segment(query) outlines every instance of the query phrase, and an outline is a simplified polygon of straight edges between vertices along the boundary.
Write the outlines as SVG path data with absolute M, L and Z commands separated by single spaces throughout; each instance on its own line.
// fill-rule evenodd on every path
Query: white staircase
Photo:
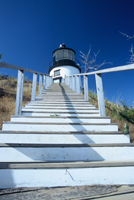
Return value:
M 42 94 L 37 96 L 35 101 L 32 101 L 22 109 L 22 116 L 11 116 L 11 122 L 3 122 L 3 128 L 0 134 L 0 188 L 29 187 L 44 187 L 67 186 L 103 184 L 134 184 L 134 144 L 130 144 L 130 139 L 128 135 L 123 135 L 118 129 L 117 124 L 112 124 L 109 117 L 100 117 L 98 109 L 88 102 L 85 102 L 82 96 L 73 91 L 65 84 L 58 84 L 54 83 L 48 90 L 42 92 Z

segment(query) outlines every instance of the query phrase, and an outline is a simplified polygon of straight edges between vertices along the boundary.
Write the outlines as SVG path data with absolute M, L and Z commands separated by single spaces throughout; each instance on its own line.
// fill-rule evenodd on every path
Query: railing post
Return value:
M 45 87 L 46 85 L 45 89 L 48 89 L 48 77 L 47 74 L 45 80 L 46 84 Z
M 67 81 L 68 87 L 69 85 L 69 75 Z
M 84 75 L 84 95 L 85 101 L 88 101 L 88 76 Z
M 72 76 L 72 88 L 74 91 L 74 76 Z
M 47 89 L 46 88 L 46 75 L 43 75 L 43 90 Z
M 69 76 L 69 86 L 71 89 L 71 76 Z
M 43 93 L 42 92 L 42 74 L 40 74 L 39 77 L 39 94 Z
M 74 89 L 77 93 L 76 83 L 76 80 L 77 76 L 75 74 L 75 78 L 74 81 L 75 79 L 74 84 Z
M 23 90 L 24 76 L 24 70 L 18 70 L 18 73 L 17 86 L 16 101 L 15 115 L 21 115 L 22 104 L 23 96 Z
M 103 86 L 101 74 L 95 74 L 96 84 L 97 91 L 98 101 L 99 108 L 100 114 L 100 116 L 105 117 L 106 116 L 105 107 L 104 94 L 103 90 Z
M 64 82 L 66 85 L 66 74 L 64 78 Z
M 37 79 L 37 74 L 35 73 L 33 73 L 33 77 L 32 90 L 31 100 L 35 100 L 36 93 L 36 89 Z
M 70 88 L 73 89 L 73 86 L 72 88 L 73 84 L 73 76 L 71 76 Z
M 72 76 L 72 88 L 75 92 L 75 76 Z
M 66 76 L 66 83 L 69 87 L 69 76 Z
M 53 77 L 51 75 L 51 84 L 53 84 Z
M 51 84 L 51 79 L 49 75 L 49 88 Z
M 76 91 L 79 95 L 80 93 L 80 76 L 78 75 L 76 75 Z

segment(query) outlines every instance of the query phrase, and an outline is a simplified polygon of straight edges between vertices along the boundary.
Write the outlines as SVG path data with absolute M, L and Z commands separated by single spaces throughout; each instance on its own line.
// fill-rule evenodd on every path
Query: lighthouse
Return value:
M 79 61 L 75 58 L 75 54 L 76 54 L 74 50 L 70 48 L 67 48 L 65 44 L 61 44 L 58 49 L 54 50 L 52 54 L 53 55 L 53 59 L 50 63 L 49 68 L 49 75 L 53 77 L 53 82 L 55 83 L 59 83 L 64 82 L 64 80 L 65 76 L 69 76 L 74 74 L 78 74 L 81 73 L 81 70 Z

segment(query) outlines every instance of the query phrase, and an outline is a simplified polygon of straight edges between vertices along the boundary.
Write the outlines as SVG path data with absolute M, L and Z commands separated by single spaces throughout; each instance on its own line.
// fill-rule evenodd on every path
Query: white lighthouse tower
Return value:
M 52 54 L 53 55 L 53 59 L 50 63 L 49 70 L 49 75 L 53 77 L 53 82 L 57 83 L 64 82 L 65 75 L 68 76 L 75 74 L 77 74 L 81 73 L 81 71 L 80 64 L 78 60 L 76 60 L 75 55 L 76 54 L 74 50 L 65 46 L 65 44 L 61 44 L 58 49 L 54 50 Z

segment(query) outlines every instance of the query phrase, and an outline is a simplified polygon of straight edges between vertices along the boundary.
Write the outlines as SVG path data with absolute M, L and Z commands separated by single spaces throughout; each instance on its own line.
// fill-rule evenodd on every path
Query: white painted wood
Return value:
M 73 108 L 75 109 L 58 109 L 58 108 L 53 110 L 53 108 L 51 109 L 46 109 L 40 108 L 42 109 L 36 108 L 38 109 L 30 108 L 32 109 L 28 108 L 22 108 L 22 111 L 28 111 L 26 112 L 31 111 L 35 112 L 34 111 L 38 112 L 42 111 L 40 112 L 51 112 L 49 113 L 53 112 L 57 113 L 55 112 L 61 113 L 59 112 L 65 113 L 69 113 L 67 112 L 71 113 L 75 112 L 78 113 L 76 112 L 81 113 L 93 113 L 91 112 L 98 113 L 99 112 L 98 109 L 94 109 L 90 108 L 87 110 L 83 110 L 85 111 L 78 109 Z
M 0 172 L 1 181 L 0 182 L 0 188 L 4 189 L 8 188 L 21 187 L 53 187 L 70 186 L 91 185 L 126 185 L 128 184 L 133 185 L 134 183 L 134 167 L 105 167 L 101 168 L 77 168 L 67 169 L 69 168 L 61 169 L 30 169 L 32 170 L 26 169 L 1 169 Z
M 79 103 L 80 102 L 82 104 L 86 102 L 82 99 L 84 98 L 78 99 L 73 99 L 75 100 L 67 99 L 69 100 L 57 98 L 55 100 L 55 103 L 59 102 L 60 103 L 71 103 L 69 102 L 75 103 Z M 43 103 L 46 103 L 44 102 L 49 103 L 47 102 L 51 103 L 49 102 L 53 103 L 54 101 L 53 99 L 47 99 L 49 98 L 45 99 L 37 96 L 36 99 L 37 100 L 42 100 Z
M 41 73 L 33 70 L 22 67 L 21 67 L 14 65 L 4 62 L 1 61 L 0 63 L 0 67 L 7 68 L 14 69 L 22 71 L 24 71 L 37 74 L 44 74 L 46 73 Z
M 102 147 L 10 147 L 10 143 L 8 147 L 2 147 L 1 150 L 0 158 L 0 162 L 14 162 L 19 161 L 17 162 L 43 161 L 101 161 L 105 160 L 110 161 L 114 160 L 115 161 L 119 161 L 126 160 L 124 161 L 134 160 L 134 147 L 105 147 L 105 145 L 102 149 Z
M 65 73 L 64 79 L 64 83 L 67 84 L 67 77 Z
M 62 125 L 56 124 L 43 124 L 39 123 L 30 124 L 12 123 L 7 124 L 3 123 L 2 130 L 7 131 L 38 131 L 42 132 L 49 131 L 54 131 L 58 132 L 67 131 L 75 131 L 73 132 L 82 131 L 94 131 L 98 132 L 105 131 L 118 131 L 118 127 L 115 123 L 115 125 L 111 124 L 104 124 L 106 125 L 100 124 L 86 124 L 79 125 L 71 123 L 69 124 L 60 124 Z
M 51 75 L 50 80 L 50 85 L 54 84 L 53 83 L 53 79 Z
M 67 84 L 69 87 L 69 76 L 67 76 Z
M 43 75 L 43 90 L 47 89 L 46 88 L 46 75 Z
M 48 80 L 48 87 L 50 87 L 51 83 L 51 79 L 49 75 Z
M 75 76 L 75 87 L 74 88 L 75 92 L 77 92 L 77 88 L 76 83 L 77 85 L 76 80 L 77 76 Z
M 75 76 L 72 76 L 72 88 L 75 92 Z
M 92 72 L 87 73 L 75 74 L 78 75 L 82 75 L 80 76 L 85 75 L 101 74 L 104 73 L 117 72 L 121 71 L 134 70 L 134 64 L 128 64 L 130 65 L 125 65 L 117 67 L 109 68 L 101 70 L 99 70 Z
M 87 106 L 92 107 L 92 104 L 90 104 L 86 102 L 81 102 L 83 103 L 79 102 L 73 103 L 69 102 L 71 103 L 67 102 L 69 103 L 63 102 L 65 103 L 59 102 L 60 103 L 56 102 L 58 103 L 54 102 L 49 102 L 51 103 L 47 102 L 43 102 L 45 103 L 38 101 L 33 101 L 27 104 L 31 106 L 34 105 L 41 105 L 52 106 L 56 106 L 54 107 L 59 106 L 67 106 L 68 107 L 69 106 L 78 107 L 76 106 L 81 107 L 89 107 Z
M 68 117 L 72 116 L 73 117 L 93 117 L 100 116 L 99 112 L 97 113 L 91 112 L 93 113 L 83 113 L 85 114 L 79 113 L 74 113 L 76 114 L 72 113 L 61 113 L 55 112 L 45 113 L 41 112 L 43 113 L 39 112 L 30 112 L 26 111 L 28 112 L 22 112 L 22 115 L 25 116 L 45 116 L 56 115 Z
M 69 78 L 69 87 L 71 88 L 72 77 L 70 75 Z
M 97 93 L 98 99 L 98 103 L 100 112 L 100 116 L 106 116 L 105 107 L 105 103 L 104 96 L 103 87 L 101 74 L 95 74 L 96 84 Z
M 71 95 L 70 96 L 66 95 L 56 95 L 58 96 L 54 96 L 55 99 L 58 100 L 56 99 L 68 100 L 72 100 L 73 101 L 74 100 L 75 102 L 75 98 L 77 100 L 79 100 L 79 99 L 84 101 L 83 97 L 82 96 L 78 96 L 74 95 L 75 96 Z M 48 96 L 44 94 L 40 95 L 39 94 L 37 98 L 46 99 L 50 100 L 49 99 L 51 100 L 51 98 L 52 100 L 53 96 L 49 95 Z
M 80 93 L 80 76 L 78 74 L 76 77 L 76 90 L 79 95 Z
M 88 77 L 86 76 L 84 76 L 84 95 L 85 101 L 89 101 L 89 100 L 88 97 L 89 99 L 88 94 Z
M 39 77 L 39 94 L 43 93 L 42 92 L 42 74 L 40 74 Z
M 36 94 L 36 90 L 37 78 L 37 74 L 33 73 L 33 77 L 32 90 L 31 100 L 35 100 Z
M 46 83 L 45 88 L 46 89 L 48 89 L 48 76 L 45 76 L 45 85 Z
M 18 70 L 18 73 L 17 86 L 16 101 L 15 115 L 21 115 L 22 104 L 23 94 L 23 90 L 24 76 L 24 71 Z
M 5 132 L 6 133 L 1 134 L 0 137 L 0 142 L 3 143 L 12 143 L 37 144 L 91 144 L 95 143 L 99 144 L 120 143 L 130 143 L 130 139 L 129 135 L 118 134 L 114 135 L 115 134 L 111 135 L 105 134 L 105 135 L 100 133 L 95 135 L 89 134 L 67 134 L 60 133 L 62 134 L 41 134 L 31 133 L 31 132 L 26 134 L 18 133 L 19 134 L 13 133 L 9 133 L 9 134 Z
M 0 147 L 0 161 L 30 162 L 43 161 L 62 161 L 60 162 L 69 161 L 77 162 L 78 160 L 83 161 L 99 161 L 106 162 L 103 160 L 108 160 L 114 163 L 113 160 L 119 161 L 126 160 L 124 161 L 134 160 L 134 147 L 125 145 L 119 145 L 116 143 L 129 143 L 131 137 L 117 133 L 119 127 L 115 124 L 110 124 L 110 119 L 108 118 L 99 117 L 99 109 L 94 109 L 88 102 L 88 107 L 86 107 L 87 103 L 82 100 L 79 96 L 73 96 L 74 93 L 67 96 L 70 100 L 65 101 L 65 96 L 58 96 L 58 91 L 60 91 L 57 83 L 56 88 L 51 87 L 45 91 L 36 98 L 36 101 L 32 101 L 31 104 L 22 109 L 22 117 L 11 117 L 11 123 L 3 122 L 3 133 L 0 134 L 0 143 L 8 144 L 8 147 Z M 49 187 L 56 186 L 80 185 L 93 184 L 134 184 L 134 177 L 132 177 L 134 167 L 104 167 L 85 168 L 45 169 L 40 170 L 38 169 L 25 169 L 21 170 L 7 169 L 0 170 L 0 178 L 1 176 L 0 187 L 32 187 L 45 186 Z M 37 144 L 36 146 L 28 147 L 19 147 L 11 146 L 12 143 L 19 144 Z M 47 85 L 47 89 L 52 82 L 52 78 L 48 76 Z M 76 147 L 75 144 L 89 144 L 82 147 Z M 96 75 L 96 78 L 99 83 L 99 90 L 100 88 L 100 76 Z M 66 147 L 62 146 L 64 144 L 72 144 L 72 146 Z M 50 95 L 49 91 L 55 91 L 55 95 Z M 76 116 L 77 118 L 66 118 L 66 116 Z M 53 144 L 61 144 L 62 147 L 57 147 Z M 69 91 L 66 86 L 65 91 L 67 95 Z M 108 146 L 107 143 L 115 143 L 111 146 Z M 79 118 L 77 117 L 84 116 L 90 118 Z M 23 117 L 28 115 L 37 117 Z M 95 143 L 100 144 L 99 146 L 92 145 Z M 93 134 L 85 134 L 88 131 Z M 70 85 L 74 87 L 73 81 Z M 78 134 L 78 132 L 83 132 L 83 134 Z M 52 147 L 47 147 L 50 143 Z M 121 175 L 125 173 L 125 178 Z M 57 104 L 62 105 L 56 107 Z M 91 116 L 96 117 L 96 119 L 91 117 Z M 26 132 L 23 135 L 22 131 Z M 46 143 L 46 146 L 41 146 Z M 53 108 L 55 104 L 56 109 Z M 50 116 L 45 118 L 44 116 Z M 74 105 L 73 108 L 70 106 Z
M 44 123 L 42 122 L 47 123 L 45 122 L 52 123 L 61 123 L 59 124 L 66 123 L 111 123 L 111 122 L 110 118 L 98 118 L 100 117 L 96 118 L 98 117 L 94 118 L 63 118 L 57 117 L 54 115 L 53 115 L 49 118 L 45 118 L 41 117 L 43 118 L 33 117 L 11 117 L 11 122 L 21 122 L 26 123 L 24 122 L 29 123 L 27 122 L 34 123 Z
M 95 110 L 95 106 L 88 106 L 82 107 L 78 106 L 80 107 L 74 106 L 73 107 L 70 103 L 70 107 L 69 105 L 67 106 L 68 105 L 62 106 L 58 105 L 57 108 L 64 109 L 72 109 L 70 108 L 75 109 L 81 109 L 86 110 L 87 109 L 94 108 Z M 51 104 L 50 106 L 44 105 L 26 105 L 25 108 L 37 108 L 41 109 L 43 108 L 46 109 L 44 108 L 51 109 L 52 109 L 52 106 Z M 53 105 L 53 110 L 54 108 L 55 110 L 56 105 L 54 107 Z

